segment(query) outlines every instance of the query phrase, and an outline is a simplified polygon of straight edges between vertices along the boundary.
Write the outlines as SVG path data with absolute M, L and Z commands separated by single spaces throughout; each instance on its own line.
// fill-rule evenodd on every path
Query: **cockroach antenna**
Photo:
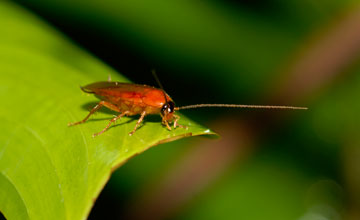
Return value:
M 166 96 L 165 91 L 156 73 L 155 69 L 151 69 L 153 70 L 151 72 L 156 81 L 160 88 L 163 92 L 165 99 L 166 103 L 168 101 Z
M 285 109 L 302 110 L 306 110 L 309 108 L 305 107 L 286 106 L 281 106 L 263 105 L 250 105 L 232 104 L 193 104 L 195 105 L 190 105 L 178 107 L 175 107 L 175 110 L 179 110 L 196 108 L 209 107 L 216 107 L 235 108 L 242 108 L 269 109 Z
M 152 69 L 151 72 L 157 83 L 162 90 L 164 90 L 164 89 L 156 73 L 155 69 Z
M 259 109 L 285 109 L 302 110 L 306 110 L 309 108 L 305 107 L 285 106 L 262 105 L 252 105 L 232 104 L 193 104 L 195 105 L 190 105 L 178 107 L 175 107 L 174 110 L 180 110 L 198 108 L 209 107 L 213 107 L 232 108 L 240 108 Z M 166 95 L 165 96 L 165 91 L 154 69 L 151 70 L 152 74 L 160 88 L 162 89 L 166 102 L 168 101 Z

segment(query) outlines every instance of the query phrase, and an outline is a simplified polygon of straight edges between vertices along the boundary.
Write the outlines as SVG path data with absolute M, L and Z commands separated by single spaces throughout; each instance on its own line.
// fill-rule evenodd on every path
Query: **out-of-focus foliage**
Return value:
M 216 82 L 218 87 L 217 92 L 225 96 L 232 93 L 234 101 L 241 101 L 240 96 L 259 93 L 272 79 L 277 68 L 285 62 L 290 60 L 293 51 L 302 46 L 301 43 L 306 35 L 318 28 L 348 7 L 352 1 L 325 1 L 315 3 L 311 1 L 246 1 L 237 3 L 232 1 L 224 2 L 217 1 L 197 2 L 171 1 L 161 0 L 151 1 L 141 0 L 136 2 L 111 0 L 90 2 L 85 0 L 72 1 L 68 0 L 58 1 L 29 0 L 23 1 L 18 1 L 30 6 L 55 19 L 73 27 L 94 30 L 112 41 L 114 45 L 121 44 L 130 44 L 133 49 L 168 66 L 176 66 L 181 69 L 192 67 L 196 69 L 182 72 L 181 77 L 186 78 L 193 76 L 192 71 L 196 72 L 198 78 L 204 78 Z M 116 56 L 122 52 L 109 51 Z M 217 80 L 218 75 L 222 75 L 222 81 Z

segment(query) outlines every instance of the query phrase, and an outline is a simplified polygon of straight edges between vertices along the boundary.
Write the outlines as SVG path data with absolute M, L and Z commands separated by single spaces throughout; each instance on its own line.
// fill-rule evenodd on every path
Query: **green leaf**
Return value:
M 136 123 L 136 118 L 126 117 L 103 134 L 93 139 L 92 134 L 101 130 L 106 126 L 113 113 L 109 111 L 101 111 L 86 123 L 69 128 L 66 123 L 80 120 L 88 114 L 88 109 L 99 101 L 95 97 L 81 92 L 78 85 L 84 85 L 95 81 L 106 80 L 109 74 L 117 81 L 126 81 L 126 79 L 90 55 L 75 46 L 59 33 L 23 9 L 7 1 L 0 1 L 0 8 L 0 95 L 2 106 L 0 114 L 0 210 L 7 219 L 85 219 L 98 195 L 114 169 L 124 163 L 130 158 L 157 144 L 178 139 L 183 137 L 206 134 L 214 134 L 212 131 L 193 122 L 182 115 L 179 124 L 188 125 L 189 129 L 178 129 L 169 131 L 161 125 L 161 117 L 149 117 L 133 136 L 128 135 Z

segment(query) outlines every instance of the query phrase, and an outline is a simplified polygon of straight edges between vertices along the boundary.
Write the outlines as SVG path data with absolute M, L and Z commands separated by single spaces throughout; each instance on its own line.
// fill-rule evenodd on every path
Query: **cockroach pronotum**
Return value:
M 176 107 L 172 99 L 164 90 L 154 71 L 153 74 L 160 88 L 156 88 L 152 86 L 118 82 L 106 81 L 93 83 L 80 88 L 87 93 L 92 93 L 101 100 L 89 113 L 84 119 L 78 122 L 68 124 L 68 127 L 86 122 L 90 116 L 104 106 L 120 114 L 113 118 L 103 130 L 92 135 L 94 137 L 103 133 L 115 122 L 124 116 L 140 115 L 140 116 L 133 130 L 128 134 L 132 136 L 147 114 L 160 114 L 162 120 L 162 124 L 166 126 L 168 130 L 171 130 L 170 123 L 173 123 L 174 130 L 177 127 L 188 128 L 177 123 L 181 116 L 175 115 L 175 111 L 186 109 L 205 107 L 217 107 L 240 108 L 280 109 L 299 109 L 306 110 L 306 107 L 283 106 L 261 105 L 251 105 L 229 104 L 199 104 Z

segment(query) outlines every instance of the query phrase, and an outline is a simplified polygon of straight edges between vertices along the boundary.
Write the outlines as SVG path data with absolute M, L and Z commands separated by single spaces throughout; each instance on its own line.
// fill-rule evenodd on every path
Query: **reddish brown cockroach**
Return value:
M 308 109 L 304 107 L 282 106 L 256 105 L 223 104 L 198 104 L 179 107 L 175 107 L 174 103 L 170 96 L 163 90 L 159 81 L 154 72 L 153 73 L 161 89 L 146 85 L 106 81 L 102 82 L 96 82 L 80 88 L 85 92 L 93 94 L 101 100 L 89 113 L 83 120 L 75 123 L 69 123 L 68 126 L 72 126 L 86 122 L 89 117 L 103 106 L 121 114 L 113 118 L 103 130 L 97 133 L 93 134 L 93 137 L 103 133 L 117 120 L 124 116 L 141 115 L 134 128 L 128 135 L 132 135 L 140 125 L 146 115 L 151 114 L 159 114 L 162 118 L 162 124 L 166 126 L 170 131 L 171 129 L 169 123 L 173 122 L 173 128 L 180 127 L 186 128 L 186 126 L 179 125 L 178 122 L 180 116 L 174 114 L 177 110 L 205 107 L 218 107 L 241 108 L 281 109 Z

